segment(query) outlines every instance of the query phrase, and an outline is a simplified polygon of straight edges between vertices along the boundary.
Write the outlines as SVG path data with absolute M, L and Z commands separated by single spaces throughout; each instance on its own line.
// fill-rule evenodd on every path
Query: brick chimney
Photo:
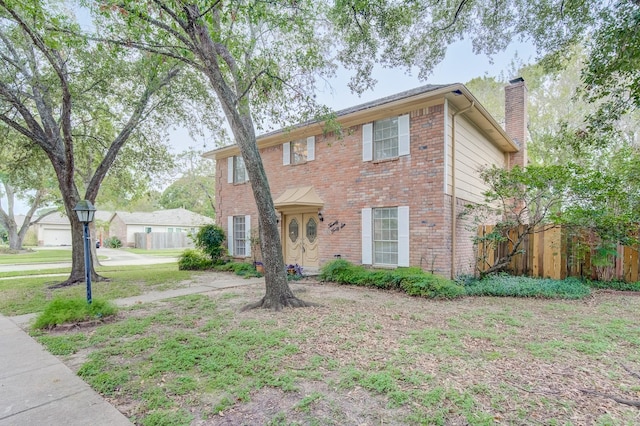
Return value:
M 527 124 L 528 120 L 527 113 L 527 89 L 523 78 L 519 77 L 509 81 L 509 85 L 505 87 L 505 128 L 506 132 L 512 139 L 520 149 L 519 152 L 510 154 L 509 166 L 512 167 L 516 165 L 523 167 L 528 164 L 527 147 Z

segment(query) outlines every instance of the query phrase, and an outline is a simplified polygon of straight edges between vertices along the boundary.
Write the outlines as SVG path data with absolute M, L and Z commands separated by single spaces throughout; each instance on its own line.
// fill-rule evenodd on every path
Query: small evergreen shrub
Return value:
M 320 279 L 324 281 L 330 281 L 345 284 L 373 287 L 383 289 L 399 289 L 410 295 L 431 298 L 456 298 L 465 295 L 464 288 L 450 280 L 424 271 L 417 267 L 399 268 L 392 270 L 371 270 L 361 266 L 354 265 L 343 259 L 339 259 L 327 263 L 321 268 Z
M 215 265 L 214 268 L 215 270 L 233 272 L 237 275 L 242 276 L 246 278 L 257 277 L 262 277 L 263 275 L 256 271 L 255 267 L 251 263 L 237 262 L 227 262 L 229 263 Z
M 606 289 L 622 291 L 640 291 L 640 282 L 627 283 L 620 281 L 610 281 L 606 282 L 602 281 L 588 281 L 587 283 L 590 287 L 598 289 Z
M 178 262 L 178 266 L 179 270 L 204 270 L 211 269 L 214 264 L 212 260 L 202 252 L 198 250 L 190 249 L 186 249 L 181 255 Z
M 222 245 L 226 237 L 223 229 L 216 225 L 210 224 L 201 228 L 195 236 L 195 246 L 211 257 L 211 259 L 215 264 L 226 252 L 226 248 Z
M 104 245 L 108 248 L 120 248 L 122 247 L 122 243 L 120 239 L 116 236 L 111 237 L 107 238 L 104 241 Z
M 87 303 L 86 299 L 77 298 L 69 299 L 56 298 L 47 305 L 42 313 L 37 317 L 33 327 L 35 329 L 42 329 L 49 328 L 68 323 L 75 323 L 87 321 L 94 319 L 100 319 L 112 316 L 117 313 L 117 307 L 110 302 L 98 299 L 93 299 L 91 304 Z
M 471 281 L 467 281 L 465 287 L 467 295 L 478 296 L 521 297 L 553 298 L 566 299 L 579 299 L 590 295 L 590 288 L 578 279 L 574 278 L 570 278 L 563 280 L 539 279 L 521 276 L 511 276 L 504 274 L 498 275 L 491 275 L 479 280 Z

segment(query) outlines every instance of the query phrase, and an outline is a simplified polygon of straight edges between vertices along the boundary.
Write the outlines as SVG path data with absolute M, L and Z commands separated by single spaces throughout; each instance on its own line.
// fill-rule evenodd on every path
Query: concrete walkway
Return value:
M 31 314 L 9 318 L 0 315 L 0 426 L 44 425 L 76 426 L 97 425 L 95 426 L 131 425 L 128 419 L 93 390 L 58 359 L 49 353 L 23 330 L 36 315 Z M 244 279 L 236 276 L 224 275 L 205 284 L 161 292 L 154 292 L 114 301 L 117 305 L 122 307 L 161 300 L 191 294 L 205 293 L 225 288 L 252 285 L 264 285 L 264 278 Z

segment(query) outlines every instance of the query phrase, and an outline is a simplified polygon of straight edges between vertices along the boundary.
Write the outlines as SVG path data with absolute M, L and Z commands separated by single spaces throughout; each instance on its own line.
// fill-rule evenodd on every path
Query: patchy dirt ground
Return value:
M 230 329 L 247 320 L 256 320 L 268 327 L 286 329 L 299 338 L 290 341 L 298 350 L 286 358 L 281 370 L 312 370 L 317 375 L 298 379 L 292 391 L 266 386 L 253 391 L 248 399 L 212 415 L 205 397 L 181 398 L 179 406 L 193 415 L 192 425 L 325 424 L 345 425 L 434 424 L 458 425 L 475 424 L 640 424 L 640 411 L 604 396 L 582 392 L 586 390 L 634 401 L 640 400 L 640 377 L 631 373 L 640 370 L 640 327 L 638 321 L 640 298 L 629 294 L 601 291 L 582 301 L 499 298 L 465 298 L 453 301 L 436 301 L 409 297 L 403 294 L 306 280 L 290 284 L 301 299 L 323 304 L 324 307 L 288 310 L 279 313 L 257 310 L 239 313 L 241 307 L 260 298 L 264 290 L 261 284 L 209 292 L 207 296 L 216 301 L 218 309 L 233 313 Z M 130 395 L 122 393 L 108 399 L 126 415 L 142 417 Z M 122 318 L 147 315 L 172 301 L 141 306 L 121 314 Z M 73 370 L 79 369 L 90 349 L 64 360 Z

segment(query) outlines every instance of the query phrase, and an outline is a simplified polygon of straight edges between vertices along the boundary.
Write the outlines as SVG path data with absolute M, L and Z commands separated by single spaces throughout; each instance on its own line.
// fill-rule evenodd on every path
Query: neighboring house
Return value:
M 323 134 L 322 123 L 306 123 L 291 130 L 275 132 L 258 137 L 258 144 L 279 218 L 285 262 L 317 267 L 338 257 L 352 262 L 379 267 L 415 266 L 447 276 L 474 272 L 475 258 L 472 241 L 474 230 L 459 215 L 464 205 L 483 201 L 483 193 L 487 188 L 479 176 L 479 167 L 493 165 L 509 168 L 516 164 L 526 164 L 526 89 L 523 79 L 515 79 L 505 88 L 506 108 L 506 131 L 501 127 L 463 84 L 429 85 L 337 112 L 337 116 L 343 128 L 341 138 L 333 134 Z M 249 231 L 257 222 L 257 210 L 238 147 L 233 145 L 205 153 L 205 157 L 216 161 L 216 199 L 219 224 L 228 230 L 228 248 L 236 257 L 248 257 L 250 253 Z
M 195 232 L 204 225 L 214 223 L 213 219 L 190 211 L 182 208 L 176 209 L 162 210 L 151 212 L 129 212 L 117 211 L 113 213 L 110 219 L 110 235 L 118 237 L 124 246 L 135 246 L 135 233 L 182 233 Z
M 65 213 L 57 212 L 48 215 L 44 217 L 38 222 L 32 226 L 37 235 L 38 246 L 68 246 L 72 245 L 71 228 L 70 222 Z M 112 212 L 97 210 L 95 214 L 95 220 L 108 221 L 112 215 Z

